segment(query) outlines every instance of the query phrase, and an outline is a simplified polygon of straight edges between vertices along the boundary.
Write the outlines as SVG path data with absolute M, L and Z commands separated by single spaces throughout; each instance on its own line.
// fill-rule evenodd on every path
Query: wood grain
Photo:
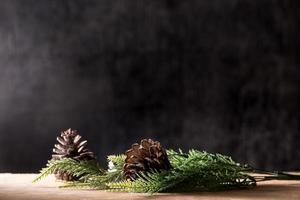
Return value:
M 31 183 L 36 174 L 0 174 L 0 200 L 27 200 L 31 199 L 36 200 L 103 200 L 148 200 L 177 200 L 181 199 L 188 200 L 200 200 L 204 199 L 211 200 L 247 200 L 251 199 L 270 200 L 286 199 L 293 200 L 300 200 L 300 181 L 269 181 L 264 183 L 260 183 L 256 188 L 252 189 L 208 193 L 210 192 L 187 194 L 160 194 L 152 196 L 145 194 L 118 193 L 105 191 L 69 189 L 59 189 L 58 187 L 61 183 L 55 181 L 54 177 L 51 176 L 35 184 Z

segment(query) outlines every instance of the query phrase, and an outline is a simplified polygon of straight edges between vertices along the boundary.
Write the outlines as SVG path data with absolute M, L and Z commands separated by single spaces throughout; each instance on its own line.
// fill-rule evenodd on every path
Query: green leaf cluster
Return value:
M 189 192 L 212 191 L 247 188 L 255 186 L 257 181 L 275 180 L 299 180 L 300 176 L 288 174 L 283 172 L 269 172 L 255 169 L 246 165 L 242 165 L 233 161 L 230 157 L 224 155 L 208 153 L 204 151 L 192 150 L 185 154 L 181 150 L 177 151 L 169 150 L 167 152 L 172 168 L 171 170 L 158 172 L 154 170 L 150 172 L 137 174 L 139 178 L 133 181 L 124 179 L 123 172 L 123 168 L 126 156 L 121 154 L 108 156 L 107 160 L 109 164 L 108 170 L 101 169 L 97 163 L 93 161 L 79 161 L 68 158 L 54 161 L 49 161 L 46 167 L 42 169 L 33 182 L 37 182 L 47 176 L 54 173 L 58 170 L 63 170 L 79 178 L 79 181 L 67 182 L 63 187 L 89 188 L 96 189 L 104 189 L 112 191 L 138 192 L 145 193 L 170 192 Z M 253 173 L 258 173 L 258 175 L 250 175 Z
M 121 191 L 154 193 L 159 192 L 179 192 L 202 191 L 209 191 L 240 188 L 255 186 L 256 182 L 253 177 L 252 177 L 246 173 L 250 170 L 247 166 L 241 166 L 240 164 L 236 163 L 229 157 L 219 154 L 213 154 L 202 151 L 192 150 L 187 153 L 177 152 L 170 150 L 168 154 L 173 170 L 162 172 L 155 172 L 144 174 L 140 174 L 140 178 L 134 181 L 128 181 L 126 180 L 118 182 L 112 182 L 107 184 L 110 189 L 115 189 Z
M 33 181 L 35 182 L 40 180 L 46 176 L 53 173 L 58 169 L 63 170 L 80 178 L 78 181 L 70 182 L 61 187 L 78 187 L 115 190 L 120 191 L 153 193 L 158 192 L 176 192 L 199 191 L 206 191 L 227 189 L 247 187 L 255 185 L 255 180 L 250 176 L 245 173 L 250 169 L 237 163 L 236 163 L 229 157 L 219 154 L 213 154 L 202 151 L 192 150 L 187 153 L 181 151 L 177 152 L 170 150 L 167 153 L 173 169 L 161 172 L 155 171 L 139 174 L 139 178 L 134 181 L 124 180 L 123 175 L 123 166 L 125 162 L 125 155 L 114 155 L 108 156 L 108 160 L 110 167 L 107 171 L 102 170 L 95 162 L 77 161 L 69 158 L 55 161 L 49 161 L 46 168 L 42 169 L 40 175 Z
M 73 175 L 80 178 L 79 180 L 82 181 L 89 179 L 89 177 L 102 175 L 104 172 L 95 161 L 79 161 L 69 158 L 64 158 L 66 159 L 56 160 L 49 160 L 45 168 L 44 168 L 40 170 L 40 174 L 32 181 L 35 182 L 39 181 L 49 175 L 54 173 L 58 170 L 62 170 L 68 172 Z

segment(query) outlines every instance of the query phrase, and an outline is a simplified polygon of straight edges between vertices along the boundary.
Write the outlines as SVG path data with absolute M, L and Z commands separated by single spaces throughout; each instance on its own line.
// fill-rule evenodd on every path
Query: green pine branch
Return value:
M 109 181 L 106 176 L 107 175 L 97 175 L 93 176 L 90 176 L 86 179 L 83 181 L 78 181 L 68 182 L 64 185 L 59 187 L 62 188 L 78 188 L 97 189 L 104 190 L 102 189 L 107 189 L 106 183 Z
M 113 162 L 115 166 L 123 167 L 123 166 L 125 162 L 126 155 L 122 154 L 118 154 L 120 155 L 109 155 L 107 158 L 108 162 Z
M 119 155 L 112 155 L 108 156 L 107 160 L 109 164 L 109 168 L 106 173 L 106 177 L 109 183 L 110 182 L 115 182 L 123 180 L 123 167 L 125 163 L 125 158 L 127 157 L 123 154 Z
M 73 175 L 73 176 L 80 177 L 80 180 L 84 180 L 89 178 L 90 176 L 94 176 L 103 174 L 104 172 L 98 165 L 95 161 L 79 161 L 69 158 L 64 158 L 66 159 L 56 160 L 52 160 L 48 161 L 46 167 L 41 170 L 39 175 L 33 180 L 34 183 L 39 181 L 49 175 L 54 173 L 58 170 L 62 170 L 67 172 Z
M 234 162 L 230 157 L 219 154 L 212 154 L 195 150 L 192 150 L 185 154 L 181 152 L 177 152 L 170 150 L 168 154 L 173 170 L 162 172 L 154 172 L 140 175 L 140 178 L 134 181 L 129 181 L 111 182 L 106 185 L 113 190 L 133 192 L 144 192 L 148 193 L 180 191 L 207 191 L 229 189 L 251 187 L 255 185 L 256 181 L 251 176 L 246 174 L 245 172 L 249 171 L 249 168 Z
M 49 161 L 45 168 L 43 168 L 33 182 L 37 182 L 47 176 L 54 173 L 58 170 L 63 170 L 79 178 L 79 180 L 67 183 L 60 187 L 67 188 L 71 187 L 80 188 L 105 189 L 117 191 L 151 193 L 164 192 L 183 192 L 216 191 L 232 189 L 248 188 L 256 185 L 256 182 L 270 180 L 300 180 L 300 176 L 281 172 L 269 172 L 255 169 L 247 165 L 242 165 L 233 161 L 231 157 L 219 154 L 213 154 L 203 151 L 191 150 L 187 153 L 183 153 L 180 149 L 178 152 L 169 149 L 167 152 L 172 168 L 171 170 L 159 172 L 154 170 L 150 172 L 138 174 L 138 179 L 133 181 L 125 180 L 123 174 L 123 168 L 126 156 L 122 154 L 108 156 L 107 160 L 109 164 L 108 170 L 104 171 L 100 168 L 96 162 L 92 161 L 79 161 L 68 158 L 54 161 Z M 256 175 L 251 175 L 251 173 L 256 173 Z
M 68 183 L 65 185 L 60 187 L 67 188 L 72 187 L 78 188 L 82 188 L 103 189 L 107 189 L 107 187 L 106 183 L 111 182 L 116 182 L 124 180 L 123 175 L 123 164 L 124 166 L 126 156 L 122 154 L 120 155 L 111 155 L 107 157 L 107 160 L 109 164 L 109 169 L 102 174 L 100 175 L 92 175 L 90 176 L 82 182 L 74 182 Z

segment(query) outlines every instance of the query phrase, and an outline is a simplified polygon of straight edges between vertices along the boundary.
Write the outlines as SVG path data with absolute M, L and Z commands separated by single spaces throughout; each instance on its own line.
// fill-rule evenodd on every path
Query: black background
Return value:
M 300 170 L 300 153 L 299 149 L 300 135 L 300 59 L 299 55 L 300 39 L 300 2 L 295 0 L 232 0 L 228 1 L 218 0 L 167 0 L 154 1 L 132 0 L 125 1 L 113 0 L 53 0 L 49 1 L 43 0 L 1 0 L 0 8 L 0 172 L 35 172 L 44 165 L 51 155 L 51 151 L 56 137 L 61 131 L 71 127 L 78 130 L 89 142 L 89 146 L 97 155 L 104 166 L 107 154 L 122 153 L 133 143 L 143 138 L 153 138 L 159 140 L 168 148 L 196 148 L 230 155 L 239 162 L 246 162 L 259 167 L 271 169 Z

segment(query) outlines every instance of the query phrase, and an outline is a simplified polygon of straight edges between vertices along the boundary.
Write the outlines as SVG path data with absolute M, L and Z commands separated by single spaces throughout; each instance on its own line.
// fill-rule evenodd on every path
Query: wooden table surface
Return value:
M 193 200 L 199 199 L 214 200 L 235 200 L 258 199 L 275 200 L 279 199 L 300 200 L 300 181 L 270 181 L 259 184 L 256 188 L 243 190 L 239 190 L 220 192 L 208 192 L 188 194 L 163 194 L 153 195 L 125 193 L 118 193 L 105 191 L 91 190 L 67 189 L 59 189 L 60 182 L 56 182 L 53 176 L 50 176 L 38 183 L 34 184 L 31 182 L 36 175 L 34 174 L 0 174 L 0 200 L 28 200 L 32 199 L 37 200 L 96 200 L 104 199 L 111 200 L 115 199 L 118 200 L 167 200 L 171 199 L 178 200 L 176 199 Z

